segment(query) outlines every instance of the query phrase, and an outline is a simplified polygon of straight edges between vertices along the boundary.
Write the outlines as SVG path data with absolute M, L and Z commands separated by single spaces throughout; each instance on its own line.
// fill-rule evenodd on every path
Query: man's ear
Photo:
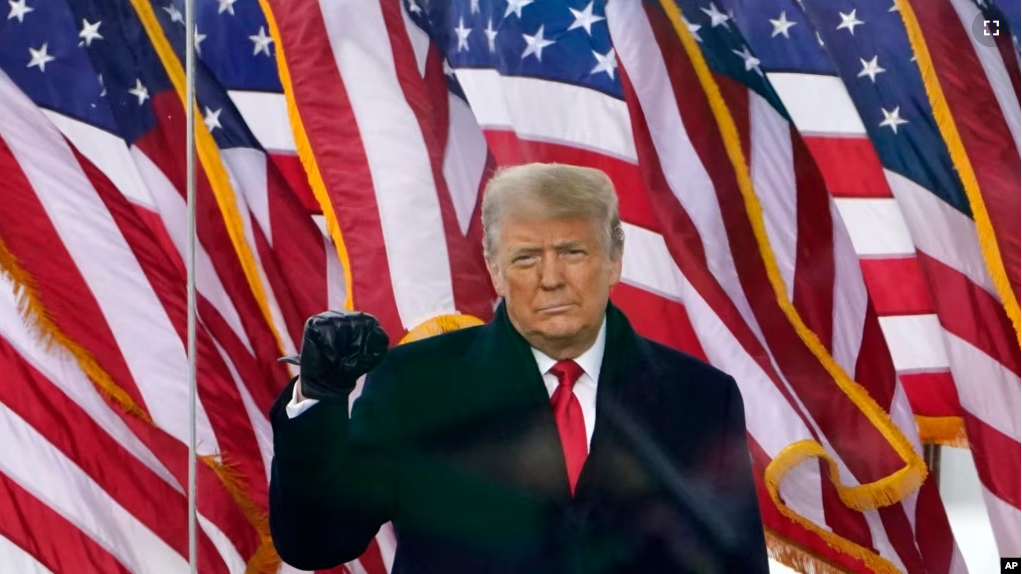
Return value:
M 623 255 L 622 250 L 616 250 L 616 253 L 612 253 L 610 260 L 610 268 L 609 287 L 613 288 L 617 284 L 619 283 L 622 275 Z
M 498 296 L 505 297 L 504 283 L 500 271 L 498 264 L 489 258 L 487 257 L 485 260 L 487 268 L 494 290 Z

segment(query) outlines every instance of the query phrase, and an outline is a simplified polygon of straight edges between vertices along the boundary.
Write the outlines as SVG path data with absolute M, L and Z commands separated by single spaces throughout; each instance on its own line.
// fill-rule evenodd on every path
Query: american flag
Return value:
M 184 567 L 188 550 L 184 492 L 188 433 L 185 281 L 184 112 L 180 97 L 182 67 L 151 5 L 110 1 L 38 3 L 13 1 L 0 32 L 0 87 L 4 94 L 0 124 L 5 177 L 0 228 L 3 251 L 5 317 L 26 321 L 3 321 L 3 337 L 14 377 L 36 394 L 5 397 L 4 406 L 20 425 L 4 453 L 22 461 L 2 466 L 8 504 L 2 533 L 14 560 L 54 571 L 173 571 Z M 282 233 L 273 225 L 293 213 L 294 197 L 284 195 L 270 165 L 212 82 L 201 84 L 202 104 L 224 110 L 220 126 L 200 133 L 198 297 L 199 329 L 199 450 L 205 464 L 200 480 L 201 570 L 233 572 L 277 567 L 264 516 L 271 439 L 265 412 L 288 376 L 275 357 L 294 348 L 292 336 L 301 329 L 301 314 L 328 304 L 325 241 L 307 214 Z M 287 266 L 296 266 L 314 280 L 302 285 L 280 281 Z M 317 245 L 322 256 L 308 260 L 289 259 L 296 248 L 315 255 Z M 25 452 L 40 452 L 36 470 Z M 25 332 L 44 336 L 33 347 Z
M 289 90 L 319 170 L 331 169 L 345 158 L 350 171 L 364 164 L 374 176 L 377 139 L 388 133 L 388 149 L 425 167 L 419 137 L 429 150 L 430 132 L 457 132 L 460 141 L 484 142 L 498 165 L 531 161 L 561 161 L 603 168 L 618 186 L 627 233 L 624 283 L 613 296 L 644 333 L 712 361 L 735 374 L 752 409 L 748 414 L 758 473 L 786 457 L 761 482 L 764 509 L 775 555 L 791 562 L 805 558 L 798 547 L 850 569 L 961 571 L 962 565 L 931 482 L 903 504 L 876 510 L 873 482 L 896 470 L 909 475 L 921 465 L 913 421 L 868 301 L 850 244 L 839 223 L 799 228 L 800 237 L 787 237 L 775 225 L 810 220 L 814 214 L 798 202 L 815 201 L 830 213 L 829 199 L 804 149 L 797 149 L 785 119 L 768 98 L 743 89 L 745 126 L 742 144 L 752 148 L 752 177 L 773 187 L 759 199 L 768 213 L 766 229 L 780 281 L 772 288 L 752 229 L 715 125 L 691 111 L 707 104 L 702 89 L 677 79 L 688 62 L 663 15 L 640 2 L 595 2 L 503 1 L 406 2 L 402 13 L 393 2 L 308 2 L 270 3 L 290 82 Z M 832 377 L 859 378 L 883 405 L 866 409 L 838 389 Z M 752 133 L 789 138 L 787 159 L 766 153 L 768 140 L 757 140 Z M 467 158 L 439 145 L 444 166 L 458 160 L 486 164 L 477 146 Z M 800 465 L 813 450 L 836 461 L 837 487 L 829 480 L 827 465 L 814 459 Z M 803 327 L 801 334 L 777 300 L 786 299 Z M 329 125 L 331 118 L 355 118 L 353 127 Z M 829 268 L 823 287 L 805 280 Z M 362 142 L 342 156 L 336 142 Z M 381 222 L 396 220 L 381 206 Z M 825 249 L 808 249 L 817 239 Z
M 718 3 L 735 14 L 730 23 L 746 36 L 761 69 L 773 84 L 830 177 L 830 187 L 857 248 L 900 378 L 923 430 L 930 436 L 953 441 L 958 431 L 948 421 L 961 416 L 984 488 L 984 497 L 1002 556 L 1018 554 L 1020 537 L 1018 444 L 1019 436 L 1019 365 L 1016 334 L 985 262 L 974 211 L 932 109 L 898 4 L 885 1 L 819 2 L 815 0 L 752 2 L 732 0 Z M 982 46 L 970 30 L 981 9 L 970 2 L 951 0 L 915 6 L 920 19 L 943 11 L 954 17 L 927 36 L 931 45 L 953 44 L 956 56 L 931 50 L 933 64 L 957 73 L 975 101 L 963 102 L 958 94 L 955 122 L 963 126 L 987 126 L 986 146 L 978 153 L 989 177 L 1016 182 L 1010 189 L 989 186 L 1003 214 L 1018 206 L 1018 65 L 1007 44 Z M 988 18 L 998 18 L 991 2 L 983 2 Z

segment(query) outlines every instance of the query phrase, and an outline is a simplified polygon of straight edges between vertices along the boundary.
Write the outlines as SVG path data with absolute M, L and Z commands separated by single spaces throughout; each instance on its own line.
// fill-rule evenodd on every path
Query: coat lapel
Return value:
M 636 477 L 633 453 L 622 427 L 642 409 L 637 407 L 637 397 L 647 389 L 653 389 L 662 383 L 663 374 L 662 369 L 653 358 L 648 343 L 635 333 L 625 316 L 614 305 L 609 305 L 607 313 L 607 343 L 597 389 L 596 421 L 588 458 L 581 474 L 573 503 L 584 514 L 591 512 L 607 495 L 615 492 L 633 490 L 641 479 Z
M 485 387 L 474 393 L 478 407 L 494 413 L 498 420 L 492 421 L 499 426 L 500 447 L 507 451 L 501 454 L 514 461 L 520 486 L 534 495 L 548 499 L 560 505 L 570 503 L 571 497 L 559 436 L 546 389 L 528 344 L 509 322 L 503 302 L 496 311 L 493 320 L 483 327 L 467 357 L 468 363 L 475 380 L 486 382 Z

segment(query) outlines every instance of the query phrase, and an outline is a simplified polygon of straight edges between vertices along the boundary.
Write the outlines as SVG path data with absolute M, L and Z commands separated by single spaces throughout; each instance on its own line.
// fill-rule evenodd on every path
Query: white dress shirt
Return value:
M 581 406 L 587 437 L 587 447 L 591 442 L 596 416 L 597 381 L 598 381 L 606 344 L 606 322 L 605 318 L 596 340 L 591 347 L 574 360 L 584 372 L 574 386 L 573 391 Z M 557 377 L 548 371 L 558 362 L 535 348 L 531 349 L 550 398 L 559 385 Z M 292 398 L 286 406 L 286 413 L 289 418 L 295 418 L 319 402 L 315 399 L 298 400 L 299 382 L 294 387 Z

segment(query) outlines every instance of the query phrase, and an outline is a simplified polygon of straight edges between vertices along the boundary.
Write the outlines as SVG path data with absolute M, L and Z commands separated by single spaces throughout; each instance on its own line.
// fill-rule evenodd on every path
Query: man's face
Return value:
M 584 350 L 574 348 L 580 344 L 588 345 L 594 341 L 602 323 L 611 288 L 620 280 L 622 258 L 608 253 L 603 240 L 605 236 L 597 223 L 587 218 L 550 219 L 521 217 L 510 217 L 499 224 L 496 251 L 488 263 L 490 273 L 496 292 L 505 299 L 506 307 L 513 325 L 530 343 L 548 354 Z

